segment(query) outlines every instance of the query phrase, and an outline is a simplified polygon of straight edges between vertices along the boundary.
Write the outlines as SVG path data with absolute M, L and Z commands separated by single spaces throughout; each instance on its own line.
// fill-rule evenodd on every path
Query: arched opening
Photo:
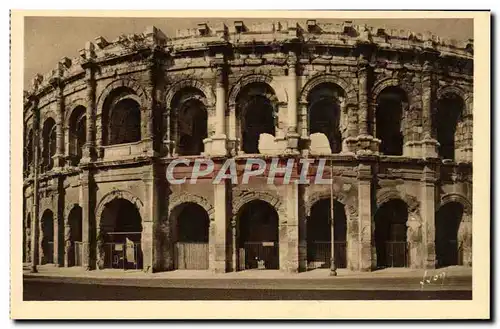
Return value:
M 192 269 L 203 270 L 209 268 L 209 250 L 208 246 L 209 238 L 209 230 L 210 220 L 207 212 L 202 206 L 190 202 L 177 206 L 173 213 L 173 221 L 175 222 L 176 230 L 175 258 L 174 263 L 176 269 Z
M 341 152 L 342 146 L 342 135 L 340 129 L 341 105 L 341 100 L 344 96 L 344 93 L 342 89 L 333 83 L 323 83 L 313 88 L 313 89 L 308 96 L 309 120 L 309 134 L 322 133 L 327 137 L 332 153 L 337 153 Z
M 41 241 L 42 255 L 41 264 L 52 264 L 54 261 L 54 223 L 53 212 L 47 208 L 43 214 L 41 220 L 41 225 L 42 237 Z
M 278 212 L 268 203 L 261 200 L 255 200 L 249 202 L 243 206 L 239 212 L 238 219 L 239 241 L 239 269 L 279 269 L 279 231 Z
M 208 137 L 207 119 L 207 112 L 202 102 L 196 99 L 190 99 L 183 103 L 179 109 L 178 120 L 178 154 L 183 156 L 200 155 L 204 150 L 204 145 L 203 140 Z
M 436 214 L 436 232 L 435 241 L 437 266 L 440 267 L 456 265 L 462 265 L 461 247 L 458 238 L 458 230 L 463 216 L 464 208 L 462 204 L 458 202 L 448 202 L 440 207 Z
M 407 267 L 409 263 L 407 245 L 407 230 L 406 225 L 408 218 L 408 210 L 405 202 L 398 199 L 394 199 L 385 203 L 376 211 L 375 218 L 375 235 L 377 262 L 377 267 L 381 268 L 390 267 Z
M 118 88 L 111 93 L 103 104 L 102 122 L 103 132 L 103 141 L 104 145 L 111 145 L 137 142 L 141 140 L 141 115 L 140 106 L 136 99 L 134 91 L 129 88 L 124 87 Z
M 42 172 L 50 170 L 53 168 L 54 164 L 53 156 L 56 154 L 56 124 L 53 118 L 48 118 L 44 123 L 43 127 L 42 136 L 43 145 L 42 154 L 42 162 L 41 166 Z
M 82 208 L 79 206 L 74 206 L 70 212 L 68 218 L 70 229 L 70 234 L 69 238 L 71 243 L 69 250 L 68 261 L 68 266 L 82 266 L 83 254 L 82 231 Z
M 276 107 L 277 99 L 274 92 L 271 87 L 264 83 L 251 83 L 242 90 L 236 101 L 240 127 L 241 141 L 241 148 L 244 153 L 251 154 L 256 154 L 260 153 L 259 146 L 260 135 L 266 133 L 275 136 L 276 132 L 275 130 L 277 113 Z
M 404 137 L 402 131 L 402 122 L 403 114 L 407 107 L 408 101 L 406 93 L 399 87 L 392 86 L 384 89 L 377 98 L 376 107 L 376 137 L 381 140 L 380 149 L 380 153 L 387 155 L 403 155 L 403 149 Z
M 330 268 L 331 264 L 331 206 L 330 199 L 323 199 L 316 202 L 311 208 L 310 216 L 307 220 L 307 258 L 308 268 Z M 335 200 L 333 205 L 334 213 L 334 242 L 335 262 L 336 268 L 347 268 L 346 249 L 346 227 L 347 219 L 344 205 Z
M 72 158 L 72 164 L 77 165 L 80 161 L 82 157 L 83 148 L 86 142 L 86 109 L 82 106 L 77 106 L 73 111 L 70 118 L 69 127 L 69 151 Z
M 444 159 L 454 160 L 457 137 L 456 138 L 457 127 L 462 118 L 464 106 L 464 102 L 461 97 L 454 94 L 448 94 L 438 100 L 438 108 L 434 122 L 437 132 L 437 139 L 439 143 L 439 155 Z
M 134 269 L 142 269 L 143 265 L 143 258 L 141 246 L 142 224 L 142 220 L 139 212 L 136 206 L 126 199 L 116 199 L 105 205 L 100 221 L 100 226 L 98 239 L 99 249 L 99 260 L 103 268 Z

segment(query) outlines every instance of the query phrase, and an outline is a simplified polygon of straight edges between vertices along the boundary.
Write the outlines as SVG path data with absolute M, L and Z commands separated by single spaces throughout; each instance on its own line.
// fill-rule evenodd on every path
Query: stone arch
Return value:
M 264 201 L 271 205 L 277 212 L 281 219 L 284 212 L 282 208 L 282 203 L 281 198 L 277 195 L 273 193 L 262 191 L 242 191 L 233 197 L 232 207 L 232 211 L 233 217 L 236 217 L 244 205 L 251 201 L 258 200 Z
M 170 216 L 175 209 L 183 204 L 188 203 L 193 203 L 198 205 L 202 207 L 207 213 L 211 222 L 215 220 L 215 216 L 214 209 L 213 205 L 205 198 L 201 196 L 185 192 L 181 192 L 183 193 L 174 194 L 170 197 L 169 201 L 168 214 L 165 215 Z M 163 216 L 167 218 L 167 216 Z
M 125 87 L 130 89 L 134 91 L 135 95 L 140 99 L 139 106 L 143 107 L 147 105 L 150 99 L 150 95 L 147 94 L 141 84 L 135 80 L 130 78 L 124 78 L 122 79 L 115 80 L 108 84 L 101 93 L 97 101 L 97 114 L 102 113 L 104 102 L 113 91 L 114 90 L 121 87 Z
M 358 216 L 357 205 L 357 200 L 352 196 L 348 196 L 347 194 L 340 192 L 339 194 L 338 192 L 333 195 L 333 199 L 343 204 L 347 212 L 348 218 L 354 218 Z M 313 206 L 318 201 L 326 199 L 330 199 L 331 196 L 329 191 L 319 191 L 321 192 L 316 192 L 309 195 L 305 203 L 305 207 L 306 217 L 309 217 Z
M 403 82 L 403 81 L 397 78 L 386 78 L 381 80 L 374 84 L 374 85 L 371 92 L 371 99 L 370 99 L 372 104 L 376 104 L 378 96 L 382 93 L 382 91 L 388 87 L 397 87 L 404 91 L 406 95 L 408 102 L 408 104 L 412 104 L 411 94 L 409 91 L 407 87 Z
M 340 87 L 344 92 L 346 96 L 346 105 L 357 105 L 357 97 L 355 88 L 350 84 L 342 78 L 335 75 L 329 74 L 317 74 L 308 80 L 307 82 L 300 92 L 299 101 L 300 104 L 307 104 L 307 98 L 311 91 L 317 86 L 324 83 L 331 83 L 336 85 Z
M 87 109 L 88 105 L 84 98 L 80 98 L 73 100 L 66 105 L 66 108 L 70 110 L 64 112 L 64 127 L 69 130 L 70 125 L 70 121 L 72 114 L 77 107 L 81 106 Z
M 466 104 L 470 95 L 467 93 L 461 88 L 457 86 L 453 85 L 446 85 L 441 87 L 437 90 L 437 91 L 436 95 L 438 100 L 439 99 L 444 97 L 448 94 L 453 94 L 461 98 L 464 102 L 464 104 Z
M 288 97 L 286 91 L 282 85 L 275 82 L 271 76 L 262 74 L 250 74 L 240 78 L 231 89 L 228 96 L 228 102 L 229 108 L 236 107 L 236 100 L 242 89 L 247 85 L 253 83 L 263 83 L 268 85 L 274 92 L 279 103 L 288 103 Z
M 410 194 L 402 193 L 395 189 L 382 189 L 377 192 L 376 201 L 377 208 L 379 208 L 385 203 L 392 200 L 397 200 L 395 199 L 401 200 L 407 204 L 408 210 L 408 214 L 412 213 L 415 214 L 419 213 L 420 209 L 420 203 L 416 197 Z
M 99 224 L 106 205 L 113 201 L 117 199 L 123 199 L 128 201 L 135 205 L 142 219 L 144 220 L 143 211 L 143 207 L 144 205 L 142 201 L 130 191 L 114 189 L 103 197 L 102 196 L 101 200 L 96 208 L 96 220 Z
M 172 102 L 176 94 L 184 88 L 188 88 L 188 87 L 197 89 L 202 92 L 206 99 L 205 105 L 207 108 L 215 106 L 215 96 L 212 87 L 206 83 L 196 79 L 190 78 L 186 78 L 176 82 L 167 89 L 165 99 L 165 103 L 167 108 L 171 108 Z
M 464 216 L 465 215 L 472 217 L 472 203 L 464 196 L 460 194 L 456 193 L 447 193 L 441 197 L 440 206 L 441 207 L 450 202 L 457 202 L 463 205 L 464 212 Z

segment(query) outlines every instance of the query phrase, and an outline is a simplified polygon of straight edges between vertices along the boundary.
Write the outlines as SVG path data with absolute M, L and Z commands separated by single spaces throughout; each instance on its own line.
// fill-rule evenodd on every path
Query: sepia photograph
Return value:
M 490 12 L 346 12 L 324 11 L 214 12 L 34 12 L 12 11 L 12 185 L 11 214 L 12 318 L 207 318 L 314 317 L 315 312 L 324 312 L 322 318 L 365 317 L 489 318 L 490 252 L 490 121 L 489 86 Z M 185 310 L 187 301 L 211 311 Z M 119 301 L 125 306 L 107 311 L 104 306 Z M 341 312 L 354 302 L 371 304 Z M 160 302 L 171 306 L 162 314 Z M 314 301 L 326 302 L 314 309 Z

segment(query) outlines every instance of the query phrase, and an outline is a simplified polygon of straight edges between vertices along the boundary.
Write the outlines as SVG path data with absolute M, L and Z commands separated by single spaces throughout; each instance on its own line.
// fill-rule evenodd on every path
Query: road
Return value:
M 234 280 L 230 279 L 218 280 L 203 280 L 113 279 L 24 277 L 23 292 L 24 300 L 174 300 L 470 300 L 472 295 L 470 278 L 458 278 L 453 282 L 448 282 L 448 286 L 416 288 L 414 281 L 408 282 L 408 278 L 402 278 L 391 280 L 393 285 L 389 286 L 389 280 L 373 282 L 356 279 L 328 280 L 276 280 Z M 407 289 L 402 289 L 402 285 L 406 285 Z

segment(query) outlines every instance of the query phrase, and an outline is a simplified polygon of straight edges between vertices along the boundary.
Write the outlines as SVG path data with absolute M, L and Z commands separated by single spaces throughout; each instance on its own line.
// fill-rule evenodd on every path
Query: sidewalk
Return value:
M 79 267 L 73 267 L 67 268 L 61 267 L 57 267 L 51 264 L 38 266 L 38 273 L 30 273 L 29 268 L 29 264 L 23 264 L 23 275 L 28 277 L 35 276 L 71 277 L 92 278 L 102 278 L 161 279 L 254 279 L 326 279 L 385 278 L 417 278 L 422 279 L 424 274 L 428 277 L 445 273 L 447 278 L 454 277 L 472 277 L 472 267 L 453 266 L 439 269 L 424 270 L 420 269 L 396 268 L 390 268 L 369 272 L 356 272 L 345 269 L 337 269 L 337 277 L 331 277 L 329 269 L 317 269 L 305 272 L 297 273 L 290 273 L 277 270 L 252 270 L 224 273 L 214 273 L 208 270 L 178 270 L 154 273 L 145 273 L 140 270 L 126 270 L 110 269 L 87 271 Z

